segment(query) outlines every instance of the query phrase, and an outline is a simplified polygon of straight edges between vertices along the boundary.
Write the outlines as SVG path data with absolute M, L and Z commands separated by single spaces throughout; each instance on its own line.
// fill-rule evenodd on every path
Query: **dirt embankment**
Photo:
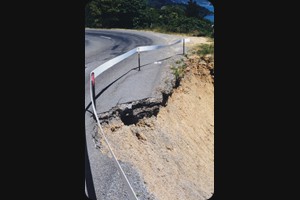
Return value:
M 113 118 L 104 126 L 104 130 L 118 159 L 132 164 L 140 174 L 149 192 L 155 196 L 155 199 L 162 200 L 202 200 L 210 198 L 214 191 L 214 78 L 213 73 L 214 65 L 213 56 L 200 57 L 199 55 L 190 55 L 185 61 L 186 65 L 184 78 L 181 81 L 179 87 L 174 89 L 165 106 L 161 106 L 157 115 L 139 120 L 136 124 L 125 125 L 120 118 Z

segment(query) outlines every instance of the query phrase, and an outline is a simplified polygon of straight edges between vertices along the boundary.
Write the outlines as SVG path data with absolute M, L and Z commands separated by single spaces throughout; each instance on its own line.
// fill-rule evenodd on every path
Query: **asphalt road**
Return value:
M 108 156 L 102 153 L 92 140 L 96 133 L 96 123 L 91 114 L 92 110 L 91 106 L 89 82 L 89 76 L 90 72 L 103 63 L 136 47 L 146 45 L 167 44 L 180 37 L 154 33 L 126 30 L 98 30 L 86 29 L 85 36 L 85 80 L 86 136 L 86 193 L 90 199 L 127 199 L 127 195 L 122 180 L 112 159 Z M 156 90 L 160 83 L 162 70 L 166 67 L 166 63 L 170 57 L 174 56 L 181 52 L 182 48 L 180 44 L 170 48 L 162 49 L 150 52 L 141 53 L 141 72 L 134 68 L 138 67 L 137 55 L 134 55 L 112 67 L 96 78 L 96 90 L 97 98 L 96 102 L 98 114 L 109 110 L 115 105 L 132 101 L 160 95 Z M 134 167 L 127 163 L 121 163 L 122 167 L 126 174 L 135 192 L 139 195 L 139 199 L 154 199 L 147 191 L 140 176 L 134 169 Z M 156 61 L 161 61 L 160 64 L 155 64 Z M 108 86 L 107 90 L 102 90 Z

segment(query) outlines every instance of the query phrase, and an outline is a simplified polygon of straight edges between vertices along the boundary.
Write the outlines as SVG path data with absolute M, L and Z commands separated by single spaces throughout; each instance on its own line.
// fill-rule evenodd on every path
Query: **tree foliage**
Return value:
M 129 28 L 154 29 L 166 32 L 186 33 L 190 33 L 196 36 L 212 36 L 212 31 L 211 22 L 203 18 L 207 12 L 202 10 L 193 0 L 189 0 L 188 5 L 180 4 L 182 5 L 174 5 L 168 4 L 158 8 L 150 6 L 149 1 L 145 0 L 93 0 L 85 7 L 85 13 L 86 17 L 85 22 L 87 27 L 102 28 Z

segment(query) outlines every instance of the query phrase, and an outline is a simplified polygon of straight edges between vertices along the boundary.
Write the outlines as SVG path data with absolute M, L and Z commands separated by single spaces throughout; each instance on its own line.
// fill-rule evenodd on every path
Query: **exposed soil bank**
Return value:
M 136 169 L 144 181 L 144 183 L 151 194 L 158 200 L 190 200 L 202 200 L 210 198 L 214 191 L 214 74 L 214 64 L 213 57 L 209 56 L 201 57 L 193 54 L 186 61 L 185 76 L 181 81 L 179 86 L 160 100 L 154 99 L 147 99 L 137 102 L 132 102 L 126 105 L 121 105 L 110 113 L 102 116 L 104 122 L 104 130 L 118 159 L 124 162 L 131 163 Z M 106 147 L 101 149 L 105 151 Z

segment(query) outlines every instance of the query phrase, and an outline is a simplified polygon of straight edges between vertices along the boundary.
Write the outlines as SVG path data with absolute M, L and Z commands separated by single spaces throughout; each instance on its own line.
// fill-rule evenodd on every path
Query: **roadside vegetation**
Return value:
M 172 72 L 175 77 L 175 87 L 176 89 L 179 85 L 181 80 L 184 76 L 185 71 L 186 67 L 186 65 L 184 61 L 185 60 L 180 60 L 175 62 L 176 66 L 171 66 L 171 68 Z
M 187 71 L 187 68 L 188 64 L 186 63 L 190 63 L 190 57 L 194 57 L 191 59 L 195 59 L 194 55 L 195 56 L 199 58 L 196 59 L 199 59 L 210 60 L 211 63 L 214 58 L 214 44 L 213 39 L 211 39 L 211 43 L 207 44 L 201 44 L 193 48 L 190 53 L 186 55 L 185 59 L 177 60 L 174 65 L 170 67 L 171 70 L 173 75 L 175 76 L 175 88 L 177 88 L 180 84 L 180 82 L 184 76 Z M 215 68 L 211 67 L 211 74 L 214 75 L 214 69 Z
M 196 49 L 198 55 L 202 56 L 209 55 L 209 54 L 214 55 L 214 44 L 202 44 L 200 45 L 199 45 Z
M 183 4 L 174 4 L 169 1 L 147 0 L 92 0 L 85 6 L 85 26 L 91 28 L 118 28 L 139 29 L 143 29 L 168 33 L 178 33 L 187 34 L 193 36 L 200 36 L 213 37 L 213 32 L 212 23 L 204 17 L 211 13 L 209 10 L 196 4 L 193 0 L 190 0 L 187 5 Z

